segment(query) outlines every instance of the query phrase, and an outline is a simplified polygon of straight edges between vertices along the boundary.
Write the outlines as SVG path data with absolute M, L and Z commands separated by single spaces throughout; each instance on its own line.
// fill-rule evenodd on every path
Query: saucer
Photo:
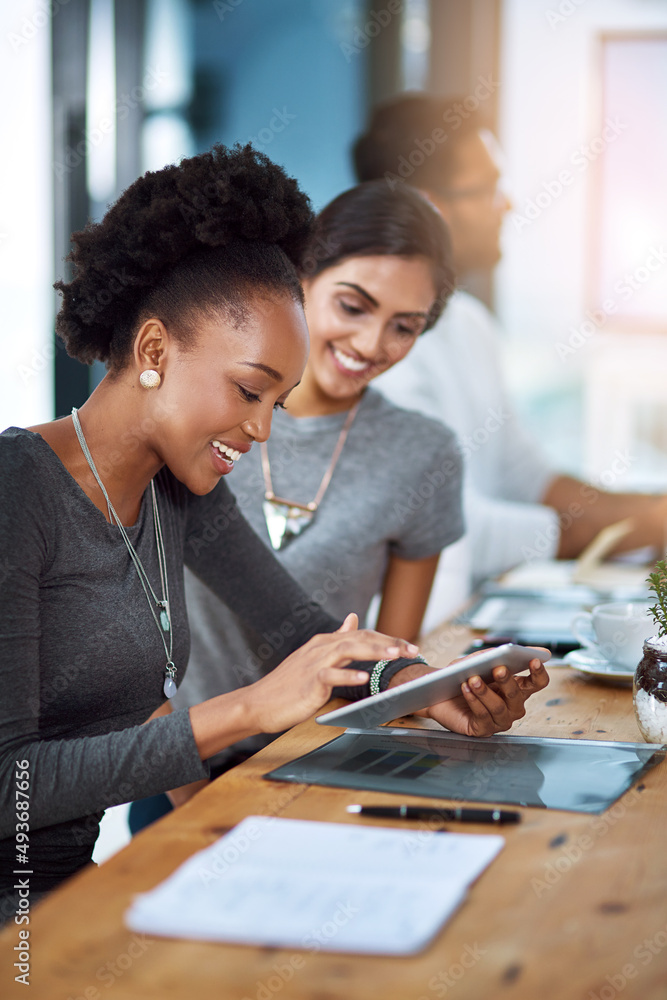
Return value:
M 566 654 L 563 658 L 566 663 L 577 671 L 587 674 L 607 683 L 631 687 L 635 671 L 624 666 L 594 655 L 591 651 L 584 649 L 577 649 Z

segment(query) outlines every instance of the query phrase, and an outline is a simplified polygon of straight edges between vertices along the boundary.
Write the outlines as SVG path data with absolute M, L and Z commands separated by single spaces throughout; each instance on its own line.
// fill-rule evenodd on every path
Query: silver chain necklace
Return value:
M 333 473 L 362 400 L 360 398 L 349 411 L 339 436 L 331 459 L 318 488 L 316 495 L 309 503 L 303 503 L 276 495 L 273 488 L 268 450 L 266 441 L 260 442 L 260 450 L 265 490 L 263 506 L 269 537 L 274 550 L 280 550 L 311 524 L 332 478 Z
M 129 538 L 125 529 L 112 504 L 94 463 L 80 424 L 77 408 L 72 408 L 72 420 L 81 448 L 91 470 L 106 500 L 110 521 L 113 519 L 119 529 L 131 559 L 136 569 L 152 615 L 161 638 L 167 660 L 165 668 L 164 693 L 167 698 L 172 698 L 178 689 L 175 682 L 176 668 L 172 660 L 173 644 L 166 559 L 161 524 L 153 480 L 151 480 L 151 491 L 154 527 L 156 540 L 162 598 L 158 599 L 151 585 L 150 581 L 141 561 Z M 169 638 L 168 646 L 165 638 L 165 633 Z

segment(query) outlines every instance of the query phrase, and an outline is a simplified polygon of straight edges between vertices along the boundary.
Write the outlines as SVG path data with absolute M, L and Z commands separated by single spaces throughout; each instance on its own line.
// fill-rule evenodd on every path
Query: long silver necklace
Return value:
M 167 660 L 165 668 L 164 693 L 167 698 L 172 698 L 178 689 L 175 682 L 176 668 L 172 660 L 173 644 L 173 636 L 169 601 L 168 578 L 164 545 L 161 524 L 153 480 L 151 480 L 151 494 L 162 598 L 158 599 L 151 585 L 150 581 L 141 561 L 129 538 L 125 529 L 112 504 L 96 468 L 80 424 L 77 408 L 72 408 L 72 419 L 77 436 L 84 455 L 106 501 L 110 519 L 116 522 L 138 575 L 152 615 L 161 638 Z M 168 646 L 165 636 L 168 636 Z
M 265 489 L 263 506 L 269 537 L 274 550 L 279 550 L 311 524 L 318 508 L 328 487 L 348 434 L 361 402 L 361 397 L 349 412 L 337 441 L 332 457 L 313 500 L 305 504 L 275 495 L 273 488 L 267 444 L 264 440 L 260 445 L 261 458 Z

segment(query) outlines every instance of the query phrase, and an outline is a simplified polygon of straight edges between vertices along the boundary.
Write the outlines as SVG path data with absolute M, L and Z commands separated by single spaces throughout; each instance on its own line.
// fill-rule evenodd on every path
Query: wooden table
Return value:
M 347 822 L 374 822 L 345 814 L 349 801 L 385 801 L 388 795 L 263 781 L 262 774 L 339 734 L 309 721 L 296 728 L 238 768 L 221 777 L 190 802 L 136 837 L 130 845 L 99 868 L 90 867 L 33 909 L 30 923 L 32 962 L 30 989 L 13 983 L 17 928 L 11 924 L 0 937 L 0 995 L 63 1000 L 139 1000 L 303 1000 L 369 1000 L 434 1000 L 444 996 L 462 1000 L 614 1000 L 655 1000 L 667 998 L 667 764 L 661 763 L 602 817 L 528 808 L 519 827 L 503 828 L 507 847 L 472 888 L 468 900 L 424 953 L 410 958 L 377 958 L 156 939 L 129 933 L 122 921 L 132 894 L 153 887 L 194 851 L 206 846 L 250 813 Z M 550 688 L 530 701 L 528 714 L 512 731 L 529 735 L 639 741 L 630 690 L 608 687 L 563 668 L 554 668 Z M 444 664 L 465 645 L 468 633 L 456 626 L 437 633 L 424 647 L 432 663 Z M 489 832 L 487 827 L 465 825 L 466 832 Z

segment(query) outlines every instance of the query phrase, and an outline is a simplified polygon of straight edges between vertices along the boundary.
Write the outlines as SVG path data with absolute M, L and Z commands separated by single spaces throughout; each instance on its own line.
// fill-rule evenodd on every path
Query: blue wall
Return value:
M 365 51 L 344 51 L 365 6 L 359 0 L 233 0 L 193 5 L 193 33 L 196 91 L 194 124 L 197 150 L 204 150 L 214 142 L 256 141 L 257 147 L 288 170 L 312 198 L 316 210 L 354 182 L 349 155 L 350 145 L 365 121 Z

